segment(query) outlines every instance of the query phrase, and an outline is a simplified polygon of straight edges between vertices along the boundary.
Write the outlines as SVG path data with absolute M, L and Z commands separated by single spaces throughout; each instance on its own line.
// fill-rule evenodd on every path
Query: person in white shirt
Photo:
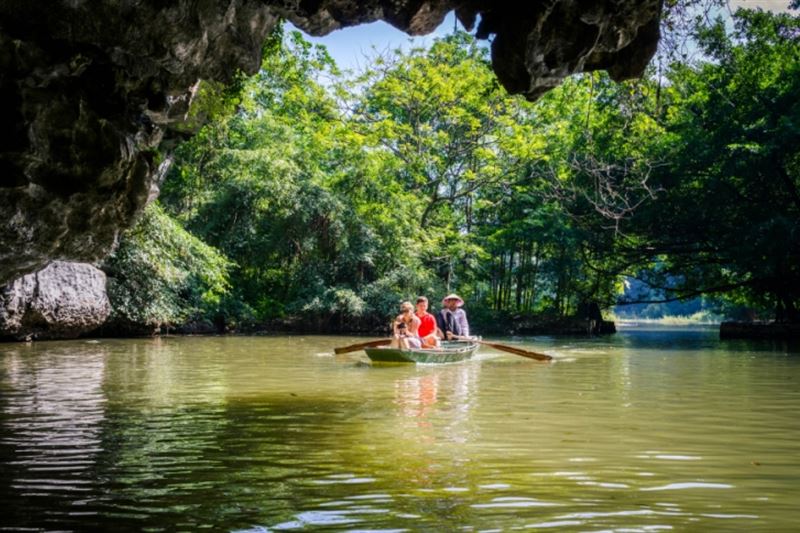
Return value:
M 447 339 L 451 339 L 457 336 L 469 337 L 470 333 L 469 325 L 465 311 L 461 308 L 465 302 L 456 294 L 450 294 L 442 300 L 443 307 L 436 315 L 437 326 L 443 333 Z
M 395 320 L 393 328 L 393 338 L 390 346 L 394 348 L 406 349 L 417 348 L 421 348 L 421 339 L 419 338 L 418 331 L 421 321 L 414 313 L 414 306 L 407 301 L 402 303 L 400 307 L 401 313 Z

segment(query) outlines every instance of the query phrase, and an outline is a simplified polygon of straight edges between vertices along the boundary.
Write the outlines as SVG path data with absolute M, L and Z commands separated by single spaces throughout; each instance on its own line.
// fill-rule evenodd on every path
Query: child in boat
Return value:
M 427 297 L 423 296 L 419 296 L 416 301 L 416 309 L 415 316 L 420 319 L 420 326 L 418 329 L 418 336 L 422 339 L 422 348 L 436 348 L 440 346 L 436 318 L 431 314 L 427 312 L 429 303 Z
M 418 349 L 422 346 L 422 342 L 418 334 L 419 327 L 421 323 L 420 319 L 414 314 L 414 307 L 410 302 L 406 301 L 400 305 L 401 314 L 396 317 L 393 328 L 394 335 L 392 340 L 391 347 L 403 349 Z

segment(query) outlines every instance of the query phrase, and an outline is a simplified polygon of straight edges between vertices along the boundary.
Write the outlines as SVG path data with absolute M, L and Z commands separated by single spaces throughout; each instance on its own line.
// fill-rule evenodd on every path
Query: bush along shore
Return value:
M 277 334 L 336 334 L 384 336 L 389 335 L 391 318 L 378 316 L 349 318 L 337 316 L 321 317 L 287 317 L 260 323 L 252 322 L 243 322 L 235 325 L 227 324 L 222 320 L 198 319 L 175 325 L 165 324 L 138 324 L 127 321 L 110 321 L 84 336 L 103 337 L 144 337 L 164 335 Z M 603 320 L 591 320 L 585 317 L 505 316 L 496 320 L 487 320 L 483 317 L 470 321 L 473 334 L 502 336 L 523 335 L 561 335 L 578 336 L 611 334 L 616 332 L 615 322 Z

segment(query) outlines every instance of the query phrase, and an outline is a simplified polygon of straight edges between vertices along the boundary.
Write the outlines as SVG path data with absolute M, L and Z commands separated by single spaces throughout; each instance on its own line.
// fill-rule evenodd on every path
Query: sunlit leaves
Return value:
M 198 112 L 212 120 L 178 150 L 162 198 L 170 213 L 237 264 L 230 270 L 233 296 L 263 319 L 296 315 L 319 321 L 368 320 L 390 314 L 397 301 L 421 292 L 458 290 L 475 305 L 505 313 L 551 312 L 568 315 L 590 300 L 611 305 L 621 289 L 619 274 L 649 271 L 649 281 L 680 284 L 689 292 L 728 286 L 741 298 L 746 284 L 754 301 L 775 290 L 768 280 L 797 278 L 797 189 L 800 185 L 797 21 L 792 18 L 753 13 L 738 16 L 735 36 L 719 24 L 697 31 L 707 61 L 659 66 L 645 79 L 618 84 L 601 72 L 572 77 L 534 104 L 507 95 L 490 69 L 487 52 L 465 33 L 456 32 L 423 49 L 391 51 L 374 57 L 363 73 L 343 77 L 325 50 L 305 42 L 299 34 L 278 32 L 267 41 L 261 72 L 230 90 L 201 85 Z
M 233 264 L 216 250 L 185 231 L 180 225 L 165 214 L 158 204 L 154 203 L 147 208 L 143 217 L 134 228 L 125 233 L 120 247 L 106 260 L 104 267 L 109 277 L 108 292 L 113 309 L 111 319 L 153 327 L 180 325 L 187 320 L 213 314 L 230 288 L 228 273 Z

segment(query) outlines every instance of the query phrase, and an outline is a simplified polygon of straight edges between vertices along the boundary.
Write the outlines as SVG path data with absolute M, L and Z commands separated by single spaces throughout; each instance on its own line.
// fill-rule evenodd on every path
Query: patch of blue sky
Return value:
M 325 36 L 319 37 L 310 36 L 301 30 L 306 40 L 314 44 L 324 45 L 340 70 L 359 72 L 369 64 L 369 58 L 397 49 L 407 51 L 413 48 L 424 48 L 430 46 L 436 38 L 444 37 L 453 32 L 454 28 L 463 29 L 461 25 L 457 24 L 454 13 L 450 12 L 439 27 L 433 33 L 422 36 L 411 36 L 385 22 L 381 21 L 336 30 Z M 298 29 L 287 22 L 286 30 L 293 30 Z

